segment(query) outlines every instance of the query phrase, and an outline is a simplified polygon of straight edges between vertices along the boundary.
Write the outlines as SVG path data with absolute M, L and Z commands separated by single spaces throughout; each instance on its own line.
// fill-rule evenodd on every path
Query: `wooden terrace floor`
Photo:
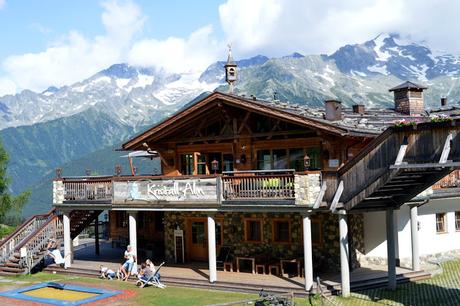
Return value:
M 244 272 L 233 272 L 217 271 L 217 283 L 209 284 L 209 271 L 206 263 L 192 263 L 184 265 L 177 265 L 165 264 L 161 269 L 162 281 L 167 284 L 173 285 L 247 292 L 257 292 L 261 289 L 278 293 L 293 292 L 297 295 L 305 295 L 304 278 L 296 276 L 291 277 L 262 274 L 255 274 Z M 50 266 L 45 271 L 61 273 L 68 273 L 74 275 L 98 276 L 100 265 L 104 265 L 116 271 L 121 261 L 120 256 L 124 250 L 113 249 L 107 244 L 101 244 L 101 256 L 94 255 L 94 245 L 75 251 L 75 259 L 71 267 L 66 271 L 58 267 Z M 370 288 L 382 287 L 386 285 L 387 277 L 387 271 L 382 269 L 358 268 L 351 272 L 351 289 L 355 291 Z M 322 290 L 328 294 L 340 292 L 340 273 L 330 273 L 320 275 Z M 408 269 L 397 267 L 397 278 L 399 283 L 431 277 L 429 273 L 421 272 L 414 272 Z M 316 283 L 313 291 L 316 292 Z M 156 266 L 160 263 L 156 261 Z

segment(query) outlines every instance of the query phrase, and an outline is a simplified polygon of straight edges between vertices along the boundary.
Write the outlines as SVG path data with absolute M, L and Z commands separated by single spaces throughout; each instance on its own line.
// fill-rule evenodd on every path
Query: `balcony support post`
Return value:
M 207 219 L 208 244 L 209 271 L 209 281 L 210 283 L 214 283 L 217 279 L 216 250 L 216 230 L 215 223 L 214 214 L 208 214 Z
M 396 290 L 396 260 L 395 239 L 395 235 L 394 212 L 393 208 L 386 209 L 386 221 L 387 243 L 387 249 L 388 271 L 388 290 Z
M 71 266 L 72 256 L 72 243 L 70 225 L 70 212 L 63 212 L 63 226 L 64 246 L 64 264 L 66 268 Z
M 350 282 L 349 259 L 348 233 L 347 216 L 345 211 L 341 210 L 337 212 L 339 221 L 339 225 L 340 241 L 339 240 L 340 248 L 340 253 L 341 275 L 341 280 L 342 296 L 347 297 L 350 295 Z
M 96 216 L 94 227 L 95 231 L 95 254 L 99 256 L 100 254 L 99 234 L 99 227 L 98 216 Z
M 132 270 L 132 274 L 137 274 L 137 211 L 131 211 L 128 213 L 129 223 L 129 239 L 131 248 L 134 252 L 136 259 L 136 261 Z
M 313 285 L 313 270 L 312 251 L 311 228 L 311 220 L 309 214 L 303 214 L 303 234 L 304 256 L 304 260 L 305 282 L 305 289 L 308 293 L 312 289 Z
M 418 209 L 417 205 L 410 205 L 410 214 L 411 234 L 411 238 L 412 260 L 412 270 L 415 271 L 419 271 L 420 269 L 419 247 L 418 223 Z

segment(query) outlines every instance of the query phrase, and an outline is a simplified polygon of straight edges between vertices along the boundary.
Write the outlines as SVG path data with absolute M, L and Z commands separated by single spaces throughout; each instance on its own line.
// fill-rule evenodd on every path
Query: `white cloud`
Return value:
M 6 3 L 6 1 L 4 0 L 0 0 L 0 9 L 2 9 Z
M 308 54 L 331 53 L 343 45 L 367 41 L 383 32 L 396 32 L 414 39 L 426 41 L 429 45 L 449 51 L 458 53 L 460 49 L 460 40 L 452 39 L 452 34 L 460 31 L 460 23 L 457 16 L 460 9 L 460 2 L 445 0 L 349 0 L 345 1 L 325 0 L 255 0 L 251 1 L 239 0 L 229 0 L 219 7 L 220 18 L 222 27 L 228 38 L 234 43 L 235 49 L 242 51 L 244 56 L 256 53 L 262 53 L 272 55 L 283 55 L 296 51 Z
M 2 67 L 5 72 L 0 90 L 0 94 L 12 93 L 11 89 L 29 89 L 37 91 L 41 91 L 52 85 L 60 86 L 79 81 L 90 76 L 96 72 L 124 59 L 124 55 L 130 47 L 133 38 L 142 28 L 145 19 L 142 15 L 140 10 L 132 1 L 124 2 L 111 1 L 102 3 L 104 10 L 102 20 L 106 31 L 104 35 L 88 38 L 77 31 L 72 31 L 59 41 L 54 42 L 43 52 L 9 56 L 2 62 Z
M 164 40 L 146 39 L 140 41 L 134 44 L 130 52 L 128 60 L 130 64 L 142 66 L 151 66 L 160 67 L 170 72 L 193 72 L 202 71 L 211 63 L 217 59 L 217 55 L 224 45 L 222 42 L 218 42 L 212 38 L 212 27 L 208 25 L 199 29 L 194 32 L 186 39 L 174 37 L 170 37 Z

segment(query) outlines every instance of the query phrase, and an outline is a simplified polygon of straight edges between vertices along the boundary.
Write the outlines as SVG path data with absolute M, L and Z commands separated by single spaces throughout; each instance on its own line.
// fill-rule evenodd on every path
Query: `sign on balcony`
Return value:
M 114 187 L 114 202 L 141 201 L 151 202 L 152 201 L 183 202 L 206 201 L 217 201 L 217 183 L 216 178 L 211 178 L 207 179 L 192 179 L 148 180 L 122 181 L 116 181 L 113 183 Z

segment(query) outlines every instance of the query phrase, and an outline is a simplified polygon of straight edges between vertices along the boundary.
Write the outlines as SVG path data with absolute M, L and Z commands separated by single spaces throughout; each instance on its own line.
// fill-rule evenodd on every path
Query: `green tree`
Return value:
M 26 191 L 16 196 L 13 196 L 9 193 L 8 186 L 11 181 L 7 174 L 8 155 L 0 140 L 0 223 L 4 223 L 7 214 L 11 214 L 19 216 L 30 195 L 30 191 Z

